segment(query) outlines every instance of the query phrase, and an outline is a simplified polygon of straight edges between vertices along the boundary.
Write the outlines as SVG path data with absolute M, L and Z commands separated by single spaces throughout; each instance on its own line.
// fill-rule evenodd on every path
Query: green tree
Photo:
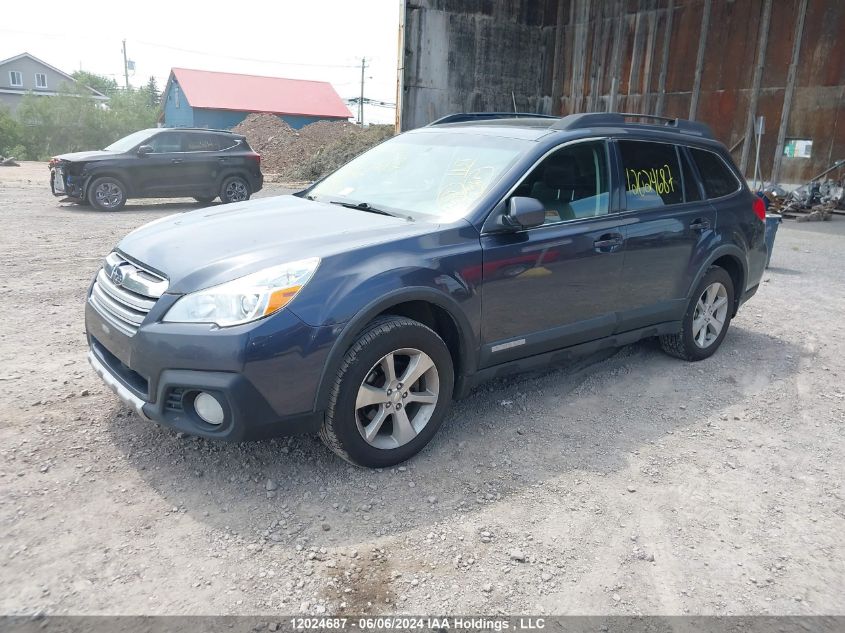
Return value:
M 89 92 L 80 86 L 64 87 L 57 96 L 26 95 L 16 113 L 16 119 L 23 131 L 22 144 L 26 150 L 26 159 L 46 160 L 54 155 L 68 152 L 99 149 L 132 132 L 155 125 L 159 112 L 150 105 L 149 96 L 146 90 L 113 91 L 107 103 L 92 99 Z
M 159 108 L 161 101 L 161 93 L 158 88 L 156 80 L 154 76 L 151 75 L 144 89 L 147 93 L 149 101 L 151 107 L 155 109 Z
M 23 142 L 24 130 L 19 121 L 13 117 L 8 107 L 0 103 L 0 156 L 8 157 L 12 156 L 19 159 L 26 159 L 29 157 L 25 153 L 20 151 Z
M 71 76 L 78 82 L 108 96 L 118 89 L 118 85 L 115 79 L 101 75 L 82 70 L 78 70 L 73 72 Z

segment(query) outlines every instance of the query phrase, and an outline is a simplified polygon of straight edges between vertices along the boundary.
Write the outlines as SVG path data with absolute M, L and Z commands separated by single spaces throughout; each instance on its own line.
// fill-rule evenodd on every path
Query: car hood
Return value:
M 316 256 L 323 258 L 378 243 L 429 232 L 436 226 L 427 222 L 407 220 L 286 195 L 206 208 L 160 219 L 139 228 L 124 238 L 116 248 L 125 256 L 167 277 L 170 283 L 167 292 L 179 294 L 194 291 L 237 278 L 269 266 Z
M 55 157 L 56 159 L 71 162 L 81 162 L 101 160 L 113 158 L 119 155 L 118 153 L 101 150 L 96 150 L 92 151 L 74 152 L 59 155 Z

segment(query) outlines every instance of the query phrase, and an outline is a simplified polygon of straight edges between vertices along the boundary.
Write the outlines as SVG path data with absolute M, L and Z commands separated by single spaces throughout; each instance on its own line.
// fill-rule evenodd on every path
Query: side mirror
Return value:
M 153 150 L 152 146 L 148 145 L 140 145 L 137 150 L 137 154 L 140 156 L 144 156 L 153 152 Z
M 543 225 L 545 221 L 545 206 L 541 201 L 534 198 L 516 196 L 509 199 L 508 211 L 502 218 L 504 225 L 516 229 L 525 229 Z

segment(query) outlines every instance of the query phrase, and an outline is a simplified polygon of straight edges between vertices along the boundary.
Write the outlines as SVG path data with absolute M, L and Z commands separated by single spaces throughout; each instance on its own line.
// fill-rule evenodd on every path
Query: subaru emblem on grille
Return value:
M 112 271 L 111 276 L 111 281 L 116 285 L 121 285 L 123 281 L 124 277 L 124 273 L 119 266 L 115 266 Z

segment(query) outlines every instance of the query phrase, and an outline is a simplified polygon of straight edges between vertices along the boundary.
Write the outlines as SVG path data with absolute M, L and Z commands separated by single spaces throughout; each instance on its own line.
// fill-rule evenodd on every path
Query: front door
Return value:
M 152 148 L 152 152 L 140 157 L 134 166 L 136 187 L 138 195 L 150 197 L 178 195 L 188 190 L 186 186 L 187 172 L 190 166 L 185 161 L 185 154 L 182 147 L 184 133 L 176 131 L 165 131 L 155 135 L 146 143 Z
M 546 223 L 540 227 L 512 232 L 485 232 L 481 239 L 483 258 L 481 367 L 488 366 L 597 339 L 612 334 L 616 323 L 616 300 L 619 295 L 625 242 L 623 221 L 610 210 L 610 176 L 607 144 L 602 141 L 585 141 L 565 146 L 545 159 L 517 187 L 513 194 L 538 198 L 546 206 Z

